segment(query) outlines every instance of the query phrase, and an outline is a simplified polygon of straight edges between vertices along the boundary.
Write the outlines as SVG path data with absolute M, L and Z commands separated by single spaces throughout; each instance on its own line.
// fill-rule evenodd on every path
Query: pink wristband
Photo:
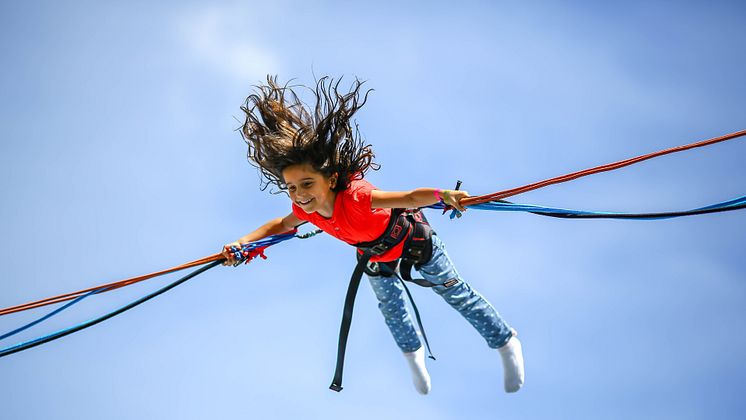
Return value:
M 440 201 L 438 202 L 443 202 L 443 200 L 440 195 L 441 191 L 440 189 L 436 189 L 434 192 L 435 197 Z

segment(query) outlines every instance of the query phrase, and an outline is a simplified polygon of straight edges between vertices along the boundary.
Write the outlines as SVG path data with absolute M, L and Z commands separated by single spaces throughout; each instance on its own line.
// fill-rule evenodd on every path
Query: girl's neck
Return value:
M 334 211 L 336 200 L 337 192 L 332 192 L 328 197 L 330 198 L 316 210 L 318 214 L 328 219 L 332 217 Z

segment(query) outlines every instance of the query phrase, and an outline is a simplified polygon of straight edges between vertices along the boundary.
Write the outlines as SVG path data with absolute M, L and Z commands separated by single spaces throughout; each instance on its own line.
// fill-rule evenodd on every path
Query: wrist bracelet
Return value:
M 443 202 L 443 200 L 440 195 L 441 191 L 440 189 L 435 189 L 434 192 L 434 194 L 436 198 L 439 202 Z

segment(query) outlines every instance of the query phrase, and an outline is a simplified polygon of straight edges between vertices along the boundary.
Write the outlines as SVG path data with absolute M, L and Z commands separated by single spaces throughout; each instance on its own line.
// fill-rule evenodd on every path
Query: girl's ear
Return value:
M 331 188 L 335 188 L 337 184 L 338 177 L 338 173 L 336 172 L 330 176 L 330 186 Z

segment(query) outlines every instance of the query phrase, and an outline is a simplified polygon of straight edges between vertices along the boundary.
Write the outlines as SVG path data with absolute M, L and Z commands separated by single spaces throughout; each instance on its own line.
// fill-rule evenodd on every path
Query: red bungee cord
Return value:
M 554 184 L 565 182 L 589 175 L 601 172 L 614 170 L 656 157 L 668 154 L 705 146 L 739 137 L 746 135 L 746 130 L 742 130 L 737 132 L 681 146 L 671 148 L 625 160 L 620 161 L 584 170 L 526 185 L 521 187 L 506 190 L 486 195 L 471 197 L 460 200 L 460 204 L 465 206 L 495 201 L 544 187 Z
M 99 289 L 109 291 L 126 286 L 155 277 L 177 271 L 201 265 L 224 258 L 220 253 L 164 270 L 148 274 L 130 278 L 78 291 L 51 297 L 31 302 L 6 308 L 0 309 L 0 316 L 22 311 L 38 307 L 49 305 L 74 299 L 86 293 Z

